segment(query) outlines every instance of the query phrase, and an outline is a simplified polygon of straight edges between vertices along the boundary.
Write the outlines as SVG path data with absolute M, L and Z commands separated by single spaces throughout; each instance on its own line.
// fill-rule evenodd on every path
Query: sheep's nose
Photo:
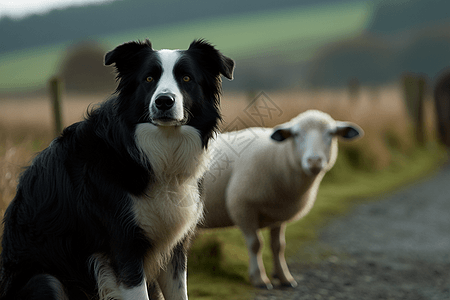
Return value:
M 322 158 L 319 156 L 312 156 L 307 159 L 307 160 L 309 167 L 310 172 L 314 174 L 318 174 L 322 169 Z
M 164 111 L 168 110 L 174 105 L 175 101 L 175 99 L 173 95 L 169 94 L 161 94 L 163 95 L 159 95 L 155 100 L 155 104 L 157 109 Z

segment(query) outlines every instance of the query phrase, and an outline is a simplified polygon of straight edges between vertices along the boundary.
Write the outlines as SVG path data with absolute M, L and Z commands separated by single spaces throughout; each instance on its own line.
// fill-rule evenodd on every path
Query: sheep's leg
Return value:
M 259 230 L 245 230 L 244 235 L 247 245 L 249 256 L 249 275 L 251 283 L 256 287 L 261 288 L 272 289 L 273 287 L 268 277 L 267 277 L 262 258 L 262 238 L 260 234 Z
M 271 237 L 271 247 L 273 255 L 274 264 L 274 268 L 273 277 L 279 279 L 282 286 L 287 287 L 296 287 L 297 283 L 292 276 L 289 271 L 285 258 L 285 248 L 286 244 L 285 239 L 285 233 L 286 223 L 284 223 L 279 226 L 272 227 L 270 231 Z

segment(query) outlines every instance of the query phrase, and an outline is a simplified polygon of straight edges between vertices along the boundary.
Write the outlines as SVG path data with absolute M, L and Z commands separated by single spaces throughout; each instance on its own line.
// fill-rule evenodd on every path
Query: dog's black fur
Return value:
M 1 256 L 0 299 L 98 299 L 98 288 L 92 264 L 92 255 L 99 254 L 106 259 L 114 273 L 117 283 L 127 287 L 139 286 L 145 276 L 143 263 L 145 255 L 157 243 L 140 227 L 133 214 L 133 197 L 141 197 L 151 190 L 156 181 L 151 162 L 143 158 L 135 139 L 135 129 L 138 124 L 153 122 L 148 110 L 150 99 L 158 83 L 158 77 L 162 70 L 155 51 L 148 40 L 144 42 L 131 42 L 120 46 L 105 55 L 105 65 L 115 64 L 119 82 L 116 93 L 108 100 L 88 113 L 84 120 L 70 126 L 44 150 L 37 156 L 21 176 L 17 189 L 17 194 L 5 212 Z M 187 73 L 195 80 L 188 85 L 177 79 L 184 98 L 185 117 L 181 123 L 197 129 L 204 150 L 221 120 L 218 107 L 221 88 L 220 73 L 231 80 L 235 63 L 203 40 L 195 40 L 187 50 L 181 51 L 180 58 L 173 71 L 175 78 Z M 177 244 L 170 264 L 177 270 L 185 268 L 186 250 L 184 244 L 189 239 L 188 232 Z M 145 79 L 150 72 L 155 79 L 150 85 Z M 153 284 L 156 278 L 147 278 L 147 282 Z

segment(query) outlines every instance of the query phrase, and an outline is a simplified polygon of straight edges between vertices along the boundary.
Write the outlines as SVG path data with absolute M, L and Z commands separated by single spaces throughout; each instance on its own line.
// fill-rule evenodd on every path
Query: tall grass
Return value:
M 315 207 L 307 217 L 287 228 L 287 252 L 291 257 L 300 255 L 299 249 L 307 241 L 314 241 L 320 228 L 333 216 L 344 213 L 356 199 L 373 195 L 412 180 L 435 168 L 443 160 L 445 152 L 435 140 L 434 111 L 431 101 L 427 100 L 425 106 L 426 136 L 427 142 L 425 147 L 420 148 L 413 137 L 412 125 L 402 100 L 402 92 L 396 85 L 377 89 L 363 89 L 357 101 L 351 100 L 346 90 L 293 91 L 258 93 L 225 93 L 221 105 L 224 118 L 221 130 L 232 130 L 250 126 L 264 126 L 271 127 L 289 120 L 306 109 L 317 109 L 327 112 L 335 119 L 355 122 L 365 130 L 365 138 L 351 144 L 340 143 L 339 157 L 334 168 L 326 175 L 321 187 Z M 189 261 L 189 293 L 193 299 L 248 299 L 253 291 L 247 279 L 247 253 L 241 233 L 236 228 L 200 231 L 193 245 Z M 0 98 L 0 209 L 2 213 L 14 196 L 17 179 L 23 167 L 28 164 L 36 152 L 46 147 L 52 139 L 52 123 L 49 100 L 43 96 L 29 99 Z M 97 103 L 104 100 L 104 96 L 85 96 L 67 95 L 63 104 L 63 120 L 66 126 L 81 119 L 90 103 Z M 264 254 L 267 270 L 271 269 L 269 252 L 265 250 Z
M 28 166 L 36 153 L 47 147 L 53 138 L 53 121 L 50 100 L 44 96 L 25 98 L 0 98 L 0 210 L 3 215 L 5 209 L 14 196 L 18 178 L 24 167 Z M 66 126 L 82 119 L 87 107 L 91 103 L 96 103 L 104 100 L 100 97 L 84 97 L 70 96 L 63 104 L 63 118 Z

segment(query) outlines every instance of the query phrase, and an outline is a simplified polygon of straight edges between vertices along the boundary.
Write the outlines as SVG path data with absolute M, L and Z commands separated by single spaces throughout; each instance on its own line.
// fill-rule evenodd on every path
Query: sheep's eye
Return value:
M 330 130 L 328 131 L 327 131 L 325 135 L 332 138 L 332 137 L 336 136 L 336 130 Z
M 149 76 L 146 78 L 147 83 L 148 82 L 151 82 L 155 79 L 153 77 Z
M 187 76 L 183 76 L 183 78 L 182 78 L 184 82 L 188 82 L 192 80 L 191 79 L 190 77 L 186 75 Z

